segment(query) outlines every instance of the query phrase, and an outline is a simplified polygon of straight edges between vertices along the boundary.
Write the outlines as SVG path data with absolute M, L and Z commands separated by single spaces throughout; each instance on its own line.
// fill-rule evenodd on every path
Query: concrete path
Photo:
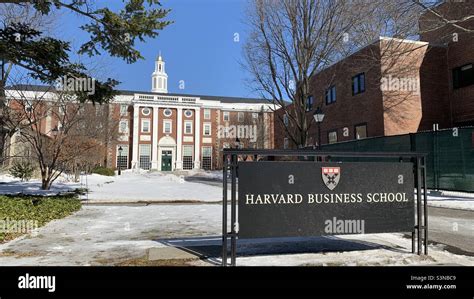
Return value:
M 14 240 L 8 243 L 0 245 L 0 264 L 5 266 L 10 265 L 118 265 L 134 259 L 165 260 L 186 260 L 195 259 L 197 265 L 211 265 L 220 263 L 221 243 L 221 204 L 167 204 L 165 205 L 120 205 L 84 206 L 82 210 L 64 219 L 53 221 L 39 230 L 37 234 Z M 474 258 L 455 254 L 444 251 L 445 247 L 440 245 L 430 245 L 430 257 L 420 257 L 410 253 L 411 242 L 401 234 L 379 234 L 306 238 L 247 240 L 239 241 L 239 258 L 243 265 L 314 265 L 318 264 L 345 265 L 394 265 L 417 264 L 450 264 L 474 265 Z M 452 245 L 448 249 L 454 253 L 473 251 L 472 238 L 469 238 L 473 222 L 472 214 L 457 210 L 435 209 L 430 208 L 430 240 Z M 459 223 L 457 231 L 451 230 L 455 222 Z
M 444 244 L 449 245 L 450 251 L 474 256 L 474 211 L 469 211 L 441 208 L 429 207 L 428 212 L 429 217 L 428 218 L 428 240 Z

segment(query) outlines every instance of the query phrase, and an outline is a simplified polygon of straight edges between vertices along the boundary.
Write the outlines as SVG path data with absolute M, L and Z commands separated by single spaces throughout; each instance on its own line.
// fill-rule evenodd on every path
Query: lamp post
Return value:
M 318 126 L 318 149 L 321 149 L 321 124 L 323 120 L 325 115 L 324 114 L 320 107 L 318 107 L 313 114 L 314 119 L 316 122 Z
M 118 175 L 121 175 L 121 157 L 123 149 L 120 145 L 118 149 L 119 154 L 118 165 Z

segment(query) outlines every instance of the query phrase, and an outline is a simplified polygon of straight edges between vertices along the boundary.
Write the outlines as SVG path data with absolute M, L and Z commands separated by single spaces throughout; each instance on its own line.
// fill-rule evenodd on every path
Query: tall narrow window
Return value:
M 206 170 L 211 170 L 212 164 L 212 147 L 210 146 L 203 146 L 202 149 L 202 159 L 201 164 L 203 169 Z
M 126 120 L 121 120 L 119 124 L 119 133 L 123 134 L 128 133 L 128 121 Z
M 289 139 L 288 138 L 284 138 L 284 144 L 283 145 L 284 149 L 288 149 L 289 147 Z
M 148 119 L 143 119 L 141 123 L 141 132 L 144 133 L 150 133 L 150 120 Z
M 209 109 L 204 109 L 204 119 L 207 120 L 211 119 L 211 110 Z
M 329 144 L 336 143 L 338 141 L 337 130 L 332 131 L 328 132 L 328 142 Z
M 243 122 L 244 120 L 244 113 L 242 112 L 238 112 L 238 122 Z
M 206 136 L 211 136 L 211 124 L 209 123 L 204 123 L 203 128 L 203 135 Z
M 312 110 L 313 108 L 313 103 L 314 101 L 313 96 L 308 96 L 307 100 L 306 101 L 306 110 L 307 112 Z
M 170 120 L 164 120 L 163 123 L 163 133 L 167 134 L 171 134 L 172 132 L 172 121 Z
M 352 78 L 352 94 L 355 95 L 365 92 L 365 73 L 361 73 L 359 74 L 358 74 Z
M 193 122 L 191 121 L 185 121 L 185 134 L 192 134 L 192 130 Z
M 229 112 L 223 112 L 223 121 L 229 121 L 230 119 Z
M 151 165 L 150 160 L 151 162 L 151 145 L 149 144 L 140 144 L 139 147 L 139 166 L 140 168 L 145 170 L 149 170 Z
M 326 104 L 327 105 L 331 104 L 335 102 L 336 102 L 336 88 L 337 87 L 333 86 L 326 90 L 325 96 Z
M 118 145 L 116 149 L 116 167 L 122 170 L 127 169 L 128 169 L 128 162 L 129 150 L 128 145 Z M 121 146 L 122 150 L 120 153 L 119 149 Z
M 126 116 L 128 112 L 128 105 L 124 104 L 120 105 L 120 115 L 122 116 Z
M 283 116 L 283 122 L 286 128 L 289 124 L 289 119 L 287 114 L 285 113 Z
M 184 145 L 183 148 L 183 169 L 185 170 L 189 170 L 193 169 L 193 146 L 191 145 Z

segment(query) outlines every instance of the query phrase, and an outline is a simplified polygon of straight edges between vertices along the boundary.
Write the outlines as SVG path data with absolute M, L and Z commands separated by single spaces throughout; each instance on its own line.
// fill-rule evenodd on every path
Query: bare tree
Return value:
M 449 3 L 445 1 L 437 0 L 424 1 L 418 0 L 410 0 L 422 9 L 427 13 L 427 17 L 432 18 L 432 22 L 426 27 L 421 29 L 419 33 L 424 33 L 441 29 L 448 27 L 451 27 L 454 31 L 466 33 L 474 33 L 474 4 L 470 1 L 459 1 L 457 2 L 453 1 Z M 453 8 L 454 12 L 449 9 Z
M 109 109 L 108 105 L 94 105 L 90 103 L 82 103 L 76 100 L 74 95 L 69 92 L 58 91 L 53 88 L 40 90 L 32 92 L 18 88 L 10 90 L 9 94 L 11 111 L 15 111 L 15 116 L 11 118 L 17 121 L 16 132 L 19 136 L 18 141 L 30 146 L 38 165 L 42 179 L 42 188 L 46 190 L 50 188 L 52 183 L 64 172 L 74 172 L 80 166 L 92 166 L 100 163 L 109 143 L 113 142 L 117 135 L 113 133 L 117 131 L 118 121 L 104 118 L 105 110 Z M 104 140 L 104 136 L 108 136 L 109 140 Z
M 372 42 L 382 34 L 388 32 L 393 36 L 406 36 L 412 32 L 416 11 L 412 9 L 416 4 L 402 6 L 396 1 L 367 1 L 287 0 L 283 1 L 263 0 L 256 0 L 252 2 L 249 14 L 251 34 L 244 50 L 245 65 L 251 75 L 253 87 L 264 97 L 281 107 L 288 118 L 290 124 L 284 126 L 287 135 L 297 147 L 307 146 L 308 132 L 313 122 L 312 116 L 308 113 L 315 104 L 307 101 L 311 93 L 312 78 L 318 73 L 359 48 Z M 369 59 L 375 64 L 381 55 L 379 50 Z M 283 115 L 275 114 L 279 121 L 283 123 Z

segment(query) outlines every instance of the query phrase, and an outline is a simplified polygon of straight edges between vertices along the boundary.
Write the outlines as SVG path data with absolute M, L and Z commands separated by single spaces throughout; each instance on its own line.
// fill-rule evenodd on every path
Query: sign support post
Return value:
M 237 167 L 237 155 L 233 154 L 231 156 L 231 170 L 232 174 L 231 181 L 231 265 L 236 267 L 236 241 L 237 237 L 236 226 L 237 221 L 236 212 L 237 199 L 236 196 L 236 189 Z
M 223 244 L 222 249 L 222 266 L 227 266 L 227 241 L 228 237 L 227 230 L 227 222 L 228 202 L 227 204 L 228 198 L 228 190 L 227 185 L 228 185 L 227 181 L 228 171 L 228 155 L 224 153 L 223 156 L 223 215 L 222 220 L 223 218 L 222 226 L 223 224 L 222 231 L 223 229 L 222 244 Z

